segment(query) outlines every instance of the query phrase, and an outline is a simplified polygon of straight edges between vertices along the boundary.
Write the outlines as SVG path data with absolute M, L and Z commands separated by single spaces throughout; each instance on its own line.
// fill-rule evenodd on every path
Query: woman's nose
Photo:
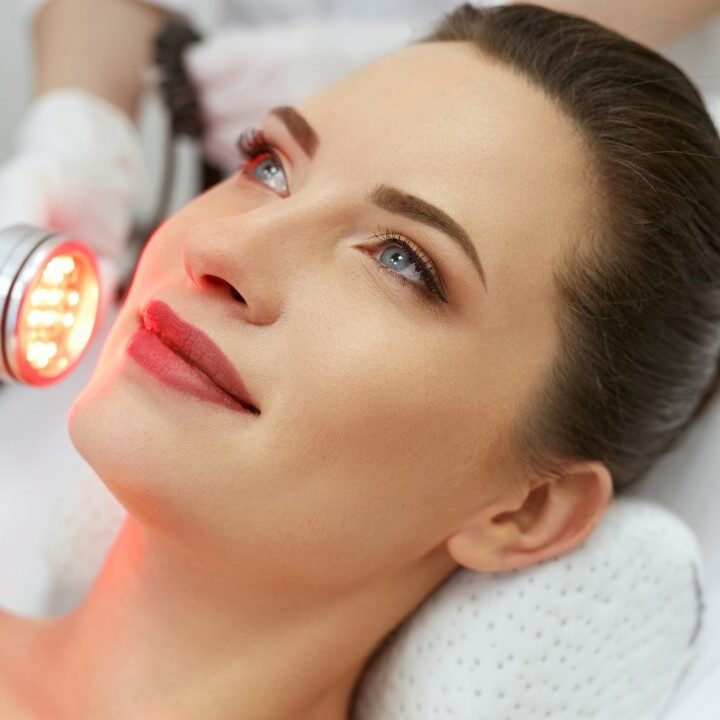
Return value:
M 346 187 L 338 183 L 331 187 L 315 188 L 238 213 L 220 216 L 193 225 L 185 235 L 182 247 L 182 262 L 187 275 L 197 289 L 213 293 L 236 305 L 249 321 L 261 324 L 271 323 L 282 313 L 284 306 L 294 294 L 305 288 L 310 292 L 316 289 L 317 279 L 332 271 L 333 248 L 340 238 L 352 232 L 359 219 L 360 206 Z
M 216 300 L 236 304 L 237 312 L 244 315 L 246 320 L 259 324 L 271 323 L 280 313 L 282 308 L 282 280 L 280 270 L 283 263 L 278 256 L 278 245 L 283 244 L 276 238 L 272 244 L 268 236 L 268 228 L 259 228 L 246 219 L 240 222 L 235 219 L 216 218 L 209 221 L 196 224 L 185 235 L 181 250 L 184 271 L 196 289 L 205 293 L 214 295 Z

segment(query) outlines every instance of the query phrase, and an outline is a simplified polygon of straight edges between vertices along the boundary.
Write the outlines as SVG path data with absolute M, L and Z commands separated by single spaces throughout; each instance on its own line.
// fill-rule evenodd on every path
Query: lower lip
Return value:
M 197 398 L 219 404 L 238 412 L 249 415 L 253 414 L 217 385 L 202 371 L 188 363 L 162 343 L 154 333 L 141 326 L 131 336 L 127 345 L 127 352 L 136 362 L 164 384 L 180 392 L 191 395 Z

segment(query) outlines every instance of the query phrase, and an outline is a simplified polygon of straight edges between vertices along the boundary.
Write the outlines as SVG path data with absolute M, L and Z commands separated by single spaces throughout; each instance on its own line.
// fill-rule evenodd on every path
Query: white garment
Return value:
M 444 12 L 458 5 L 457 0 L 271 0 L 260 2 L 249 2 L 245 0 L 206 0 L 202 3 L 189 0 L 135 0 L 184 14 L 191 18 L 200 20 L 209 16 L 214 16 L 218 25 L 239 24 L 254 26 L 306 20 L 312 18 L 331 20 L 342 18 L 354 18 L 358 19 L 377 18 L 390 22 L 400 20 L 411 22 L 433 22 Z

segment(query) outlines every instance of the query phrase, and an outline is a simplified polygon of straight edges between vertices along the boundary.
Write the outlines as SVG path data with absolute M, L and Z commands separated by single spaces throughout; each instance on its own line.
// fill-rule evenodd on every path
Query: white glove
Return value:
M 22 222 L 64 231 L 93 247 L 99 257 L 105 292 L 113 292 L 121 259 L 127 247 L 134 205 L 143 190 L 143 155 L 139 134 L 128 116 L 109 102 L 82 89 L 68 88 L 42 94 L 33 101 L 23 117 L 17 132 L 15 153 L 0 169 L 0 228 Z
M 184 55 L 189 76 L 198 90 L 201 105 L 208 128 L 202 147 L 204 154 L 211 162 L 230 171 L 238 165 L 238 155 L 235 144 L 240 131 L 246 126 L 257 124 L 272 106 L 293 104 L 374 59 L 404 46 L 414 35 L 411 22 L 375 19 L 335 20 L 315 19 L 295 22 L 289 24 L 250 28 L 238 27 L 218 32 L 202 42 L 189 46 Z

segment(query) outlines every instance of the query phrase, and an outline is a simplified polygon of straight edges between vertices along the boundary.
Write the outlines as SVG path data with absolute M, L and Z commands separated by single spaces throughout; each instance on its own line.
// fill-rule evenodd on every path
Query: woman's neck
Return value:
M 105 717 L 188 720 L 236 720 L 239 711 L 245 720 L 347 720 L 353 689 L 369 657 L 387 633 L 407 616 L 456 566 L 441 547 L 403 577 L 381 578 L 332 597 L 317 597 L 309 587 L 306 594 L 250 572 L 229 578 L 227 570 L 199 562 L 156 538 L 150 539 L 143 528 L 129 515 L 88 597 L 76 610 L 63 618 L 38 622 L 26 649 L 23 673 L 33 675 L 57 720 Z

